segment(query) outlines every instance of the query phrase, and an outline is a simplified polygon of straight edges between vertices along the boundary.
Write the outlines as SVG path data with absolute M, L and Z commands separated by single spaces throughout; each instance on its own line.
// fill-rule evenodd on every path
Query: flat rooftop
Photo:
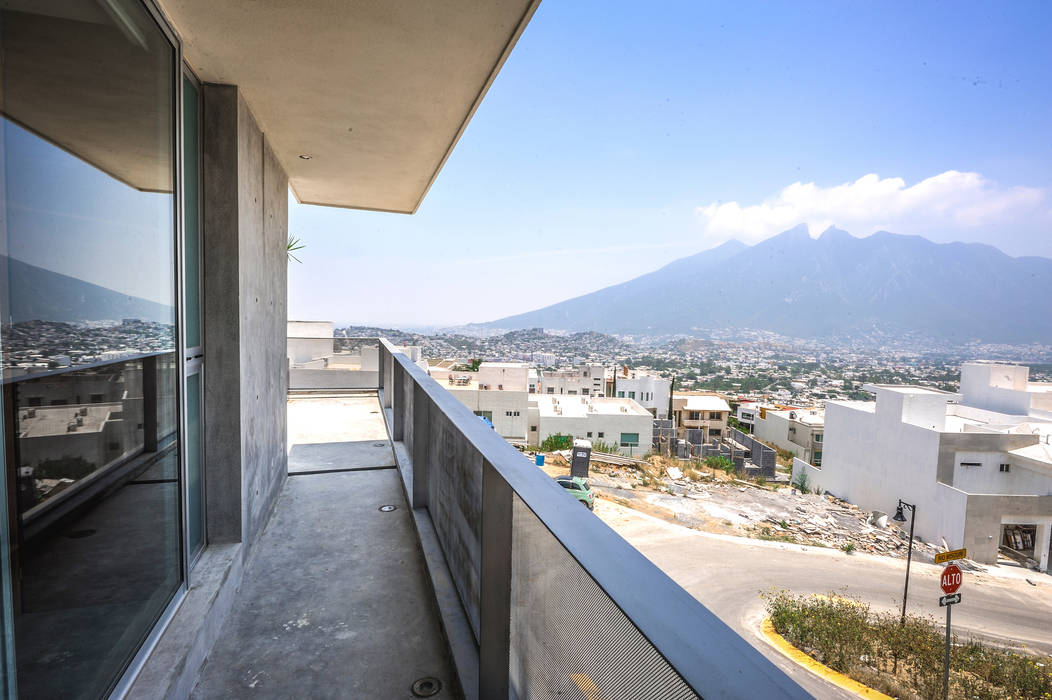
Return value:
M 83 433 L 99 432 L 112 413 L 123 411 L 123 405 L 119 402 L 61 405 L 57 406 L 22 408 L 18 409 L 18 426 L 21 438 L 28 438 Z M 75 423 L 79 417 L 83 423 L 73 431 L 68 430 L 69 423 Z M 29 411 L 35 411 L 34 417 L 26 417 Z M 81 415 L 81 410 L 85 410 L 87 415 Z
M 604 397 L 597 397 L 562 395 L 532 394 L 529 402 L 536 405 L 542 417 L 586 417 L 590 415 L 625 415 L 653 417 L 652 414 L 632 399 Z
M 876 389 L 891 391 L 898 393 L 913 395 L 941 395 L 950 398 L 960 395 L 953 393 L 931 388 L 914 385 L 882 384 L 864 384 L 863 390 L 872 392 Z

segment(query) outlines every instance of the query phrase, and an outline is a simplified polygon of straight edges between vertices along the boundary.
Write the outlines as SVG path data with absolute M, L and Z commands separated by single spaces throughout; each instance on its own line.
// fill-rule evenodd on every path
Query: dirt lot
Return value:
M 856 506 L 826 495 L 804 494 L 789 486 L 762 485 L 738 480 L 718 470 L 714 471 L 663 458 L 652 458 L 644 465 L 623 467 L 592 461 L 589 482 L 599 496 L 668 521 L 705 532 L 863 552 L 904 559 L 909 537 L 888 517 L 884 525 Z M 545 472 L 551 476 L 569 473 L 569 465 L 561 455 L 553 453 L 546 456 Z M 941 546 L 914 541 L 914 561 L 931 562 Z M 981 565 L 965 561 L 964 568 L 981 571 Z

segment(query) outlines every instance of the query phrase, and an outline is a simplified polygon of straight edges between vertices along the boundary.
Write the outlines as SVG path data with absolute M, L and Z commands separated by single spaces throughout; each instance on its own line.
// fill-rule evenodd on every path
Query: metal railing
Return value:
M 379 340 L 379 391 L 394 441 L 403 443 L 399 465 L 413 509 L 427 511 L 476 642 L 478 661 L 478 698 L 592 697 L 672 698 L 721 697 L 809 697 L 796 683 L 593 514 L 581 506 L 439 384 L 384 339 Z

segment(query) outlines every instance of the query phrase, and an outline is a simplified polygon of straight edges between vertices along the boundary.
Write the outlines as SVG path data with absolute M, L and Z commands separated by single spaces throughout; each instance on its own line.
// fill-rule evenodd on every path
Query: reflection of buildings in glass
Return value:
M 3 375 L 5 379 L 34 375 L 58 369 L 119 360 L 151 353 L 174 351 L 174 325 L 134 319 L 126 319 L 120 322 L 104 321 L 83 322 L 75 324 L 36 320 L 3 325 L 2 331 L 4 340 Z
M 143 375 L 141 362 L 130 362 L 91 370 L 74 372 L 16 383 L 13 388 L 17 410 L 15 419 L 20 480 L 20 510 L 24 513 L 41 502 L 56 495 L 105 466 L 142 448 L 144 444 Z

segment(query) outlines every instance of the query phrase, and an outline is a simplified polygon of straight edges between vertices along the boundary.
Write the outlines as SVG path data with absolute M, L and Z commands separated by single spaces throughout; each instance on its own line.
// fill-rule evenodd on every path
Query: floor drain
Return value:
M 373 443 L 374 448 L 375 447 L 386 447 L 387 443 L 382 442 Z
M 77 539 L 89 537 L 97 533 L 95 529 L 82 529 L 80 530 L 75 530 L 68 533 L 65 537 L 72 539 Z
M 397 509 L 397 506 L 393 505 L 384 505 L 380 506 L 378 510 L 382 512 L 391 512 Z
M 414 696 L 419 697 L 430 697 L 436 694 L 441 690 L 442 684 L 438 679 L 431 677 L 426 677 L 417 680 L 412 684 L 411 689 Z

